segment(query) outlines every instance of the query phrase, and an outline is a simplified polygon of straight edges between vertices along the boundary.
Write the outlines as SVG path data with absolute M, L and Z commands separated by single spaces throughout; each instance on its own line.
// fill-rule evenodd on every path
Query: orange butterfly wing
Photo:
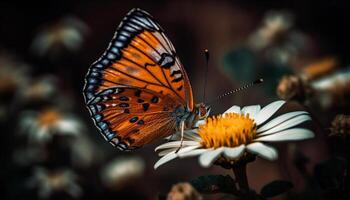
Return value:
M 119 26 L 115 35 L 106 51 L 99 60 L 92 64 L 86 77 L 86 82 L 84 88 L 84 93 L 85 101 L 94 120 L 96 125 L 108 141 L 120 149 L 125 150 L 137 148 L 149 143 L 158 138 L 166 136 L 171 134 L 176 126 L 177 120 L 175 113 L 175 109 L 179 107 L 183 107 L 189 112 L 193 110 L 193 98 L 191 86 L 187 75 L 177 55 L 173 46 L 160 27 L 148 13 L 139 9 L 133 9 L 127 15 Z M 139 90 L 143 96 L 139 98 L 134 93 Z M 151 104 L 155 96 L 160 101 L 155 104 Z M 128 102 L 123 102 L 123 99 L 128 99 Z M 147 106 L 146 110 L 143 106 Z M 139 103 L 142 101 L 146 103 Z
M 176 103 L 170 98 L 159 93 L 150 90 L 144 89 L 125 87 L 116 87 L 105 90 L 97 95 L 88 105 L 95 123 L 108 141 L 113 145 L 123 150 L 135 149 L 158 138 L 164 137 L 172 133 L 176 124 L 176 118 L 174 118 L 173 111 L 175 108 Z
M 84 95 L 87 103 L 96 94 L 102 90 L 121 85 L 144 88 L 171 96 L 183 105 L 187 106 L 189 111 L 193 111 L 193 98 L 192 89 L 187 75 L 177 55 L 173 46 L 169 40 L 165 35 L 162 28 L 154 20 L 148 13 L 139 9 L 132 9 L 123 20 L 118 29 L 108 48 L 102 57 L 91 66 L 86 78 L 86 84 L 84 90 Z

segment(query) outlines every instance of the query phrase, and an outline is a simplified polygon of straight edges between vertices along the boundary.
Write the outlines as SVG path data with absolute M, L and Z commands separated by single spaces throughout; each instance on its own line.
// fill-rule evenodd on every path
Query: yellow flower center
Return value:
M 234 113 L 227 113 L 227 114 L 215 116 L 213 117 L 209 117 L 204 125 L 199 126 L 199 130 L 198 131 L 200 136 L 202 140 L 202 145 L 206 148 L 216 148 L 225 146 L 226 147 L 235 147 L 244 144 L 250 143 L 256 136 L 256 125 L 253 119 L 249 118 L 249 115 L 238 114 Z
M 40 113 L 38 117 L 38 121 L 41 126 L 48 126 L 52 125 L 61 119 L 61 115 L 58 111 L 54 110 L 46 110 L 41 113 Z

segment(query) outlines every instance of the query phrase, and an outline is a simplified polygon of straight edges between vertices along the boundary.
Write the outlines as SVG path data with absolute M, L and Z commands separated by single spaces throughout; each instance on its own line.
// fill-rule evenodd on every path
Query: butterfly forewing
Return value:
M 107 50 L 100 59 L 91 66 L 86 78 L 86 84 L 84 90 L 84 94 L 86 102 L 90 100 L 99 92 L 105 89 L 121 85 L 145 88 L 163 93 L 170 96 L 180 103 L 187 106 L 189 110 L 193 110 L 193 98 L 191 86 L 186 73 L 181 64 L 173 46 L 169 40 L 165 35 L 162 28 L 154 20 L 148 13 L 139 9 L 134 9 L 129 12 L 120 25 Z
M 107 140 L 118 147 L 123 150 L 137 148 L 149 143 L 158 138 L 166 136 L 173 132 L 177 122 L 175 112 L 176 107 L 186 107 L 189 111 L 193 111 L 193 99 L 191 86 L 186 73 L 179 59 L 173 46 L 169 40 L 165 35 L 162 28 L 158 24 L 148 13 L 139 9 L 134 9 L 128 13 L 119 26 L 109 46 L 106 51 L 99 60 L 92 64 L 86 77 L 86 83 L 84 87 L 84 98 L 96 125 Z

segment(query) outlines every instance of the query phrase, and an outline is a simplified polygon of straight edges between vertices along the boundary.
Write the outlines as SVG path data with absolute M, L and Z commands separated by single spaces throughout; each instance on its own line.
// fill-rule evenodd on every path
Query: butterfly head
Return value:
M 197 104 L 196 107 L 197 112 L 199 120 L 201 120 L 207 118 L 210 112 L 211 108 L 210 106 L 203 104 L 205 103 L 199 103 L 201 104 Z

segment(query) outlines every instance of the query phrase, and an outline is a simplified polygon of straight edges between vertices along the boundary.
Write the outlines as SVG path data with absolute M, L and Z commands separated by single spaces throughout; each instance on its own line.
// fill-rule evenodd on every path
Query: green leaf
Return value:
M 235 189 L 235 183 L 233 179 L 228 175 L 225 176 L 221 175 L 210 175 L 206 176 L 201 176 L 196 179 L 191 181 L 191 183 L 195 189 L 201 193 L 225 193 L 236 194 L 237 192 Z
M 263 197 L 267 198 L 276 196 L 286 192 L 292 188 L 293 188 L 293 184 L 291 182 L 283 180 L 276 180 L 267 184 L 261 189 L 260 193 Z

